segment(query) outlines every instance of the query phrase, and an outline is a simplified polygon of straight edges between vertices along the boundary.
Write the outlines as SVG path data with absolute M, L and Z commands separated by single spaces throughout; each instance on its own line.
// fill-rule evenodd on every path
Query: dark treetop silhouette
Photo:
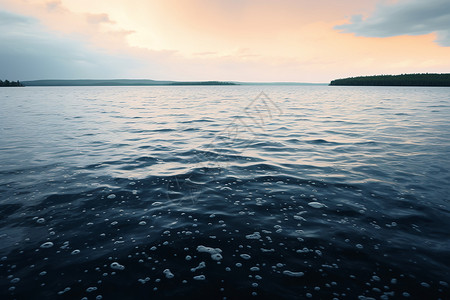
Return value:
M 14 82 L 14 81 L 5 80 L 5 81 L 0 80 L 0 87 L 22 87 L 23 85 L 18 81 Z
M 338 79 L 331 81 L 330 85 L 338 85 L 361 86 L 450 86 L 450 73 L 436 74 L 426 73 L 424 74 L 412 74 L 392 75 L 388 75 L 366 76 L 346 78 L 342 79 Z

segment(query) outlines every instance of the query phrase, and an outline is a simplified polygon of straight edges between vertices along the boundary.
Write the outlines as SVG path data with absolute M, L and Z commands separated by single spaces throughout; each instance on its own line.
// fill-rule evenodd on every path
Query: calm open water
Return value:
M 3 88 L 0 94 L 0 299 L 141 299 L 174 298 L 236 299 L 255 298 L 280 299 L 310 298 L 317 299 L 350 299 L 370 297 L 378 299 L 450 299 L 450 88 L 287 86 L 235 86 L 189 87 L 87 87 Z

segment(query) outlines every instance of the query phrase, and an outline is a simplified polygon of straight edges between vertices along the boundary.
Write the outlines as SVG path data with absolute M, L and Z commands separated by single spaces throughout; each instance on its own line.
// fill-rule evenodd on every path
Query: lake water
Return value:
M 450 88 L 287 86 L 189 86 L 185 87 L 52 87 L 3 88 L 0 94 L 0 299 L 145 299 L 149 298 L 234 299 L 256 298 L 277 299 L 350 299 L 370 297 L 378 299 L 450 299 L 450 293 Z

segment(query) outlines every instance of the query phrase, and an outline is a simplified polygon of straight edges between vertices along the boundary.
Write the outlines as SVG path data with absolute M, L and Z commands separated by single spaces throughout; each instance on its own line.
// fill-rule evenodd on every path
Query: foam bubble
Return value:
M 246 236 L 247 239 L 261 239 L 261 236 L 259 232 L 254 232 L 253 234 L 247 235 Z
M 248 254 L 241 254 L 240 257 L 246 260 L 250 259 L 252 257 Z
M 39 247 L 44 248 L 50 248 L 54 246 L 53 242 L 46 242 L 44 243 Z
M 61 295 L 71 290 L 71 288 L 70 287 L 65 287 L 67 288 L 63 288 L 65 289 L 60 291 L 59 290 L 58 295 Z
M 304 273 L 302 272 L 294 272 L 289 270 L 285 270 L 284 272 L 283 270 L 283 274 L 288 276 L 295 277 L 300 277 L 304 276 Z
M 10 282 L 13 284 L 18 283 L 20 280 L 20 278 L 13 278 Z
M 191 268 L 191 272 L 194 272 L 198 270 L 206 267 L 206 266 L 205 262 L 201 261 L 203 262 L 200 262 L 198 266 L 194 268 Z
M 210 254 L 212 259 L 218 261 L 219 261 L 223 258 L 221 254 L 219 254 L 223 251 L 219 248 L 216 248 L 208 247 L 201 245 L 200 244 L 197 248 L 198 253 L 199 252 L 203 252 L 208 253 Z
M 166 269 L 162 272 L 165 274 L 166 278 L 170 279 L 174 277 L 174 274 L 169 270 L 171 269 Z
M 314 208 L 320 209 L 321 208 L 328 207 L 324 204 L 319 202 L 309 202 L 308 205 Z
M 125 268 L 125 266 L 121 265 L 117 262 L 114 262 L 110 264 L 110 266 L 112 269 L 119 270 L 124 270 Z

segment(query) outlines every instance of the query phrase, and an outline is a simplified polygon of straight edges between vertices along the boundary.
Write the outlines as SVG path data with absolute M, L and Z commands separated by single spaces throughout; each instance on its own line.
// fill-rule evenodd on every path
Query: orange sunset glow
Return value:
M 168 1 L 120 0 L 98 1 L 76 0 L 0 0 L 1 48 L 1 77 L 28 80 L 50 78 L 72 79 L 77 78 L 142 78 L 180 80 L 288 81 L 325 83 L 335 78 L 363 75 L 438 72 L 448 72 L 450 65 L 450 39 L 447 2 L 440 0 L 423 2 L 416 0 L 382 1 L 378 0 L 358 1 L 295 1 L 291 0 L 235 1 L 214 0 Z

